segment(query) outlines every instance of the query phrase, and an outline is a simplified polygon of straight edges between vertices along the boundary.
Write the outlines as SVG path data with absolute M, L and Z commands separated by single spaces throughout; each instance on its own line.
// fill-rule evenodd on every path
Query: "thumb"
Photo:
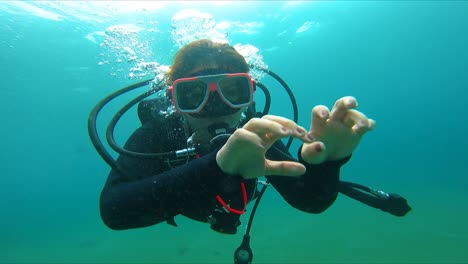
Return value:
M 288 176 L 292 176 L 293 177 L 302 175 L 305 173 L 306 169 L 304 165 L 300 163 L 291 161 L 278 161 L 266 160 L 265 174 L 268 175 Z
M 323 162 L 326 158 L 326 148 L 323 142 L 317 141 L 316 142 L 305 144 L 303 144 L 301 151 L 301 156 L 304 161 L 310 164 L 318 164 Z

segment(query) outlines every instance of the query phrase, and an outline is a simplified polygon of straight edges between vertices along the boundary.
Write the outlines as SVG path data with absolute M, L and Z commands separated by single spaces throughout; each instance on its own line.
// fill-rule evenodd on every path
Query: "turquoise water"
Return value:
M 468 196 L 467 121 L 466 116 L 468 44 L 468 2 L 460 1 L 312 2 L 292 3 L 276 2 L 173 3 L 143 2 L 124 7 L 124 3 L 34 2 L 0 2 L 0 97 L 2 150 L 1 154 L 0 229 L 0 263 L 231 263 L 234 250 L 240 244 L 247 219 L 244 215 L 239 234 L 232 236 L 219 235 L 204 225 L 179 216 L 177 228 L 164 224 L 136 230 L 111 231 L 101 222 L 98 209 L 99 194 L 109 170 L 91 145 L 87 132 L 87 117 L 93 106 L 107 94 L 141 79 L 128 77 L 135 63 L 126 47 L 130 47 L 139 59 L 169 65 L 183 38 L 172 33 L 171 21 L 176 21 L 185 9 L 195 9 L 211 19 L 214 32 L 222 32 L 230 43 L 255 46 L 264 63 L 290 85 L 297 98 L 301 125 L 309 127 L 311 107 L 320 104 L 331 106 L 340 96 L 353 95 L 358 99 L 360 110 L 377 121 L 376 129 L 365 136 L 350 162 L 342 170 L 342 178 L 406 196 L 413 209 L 406 217 L 399 218 L 365 206 L 342 195 L 324 214 L 310 215 L 290 208 L 271 187 L 259 207 L 251 232 L 255 263 L 468 263 Z M 265 79 L 273 95 L 272 114 L 292 117 L 292 111 L 283 91 L 275 88 L 272 81 Z M 121 143 L 138 125 L 136 114 L 128 114 L 117 128 L 116 139 Z M 112 113 L 132 97 L 133 93 L 121 99 L 104 111 L 98 122 L 102 132 Z M 111 36 L 110 26 L 131 24 L 140 28 L 139 32 Z

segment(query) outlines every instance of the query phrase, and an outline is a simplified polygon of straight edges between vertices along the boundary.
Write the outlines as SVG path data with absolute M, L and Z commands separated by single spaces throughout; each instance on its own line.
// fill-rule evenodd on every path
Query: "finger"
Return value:
M 328 107 L 327 107 L 323 105 L 318 105 L 313 108 L 311 113 L 312 117 L 310 131 L 312 131 L 312 129 L 319 130 L 326 124 L 326 121 L 329 117 L 330 113 Z
M 275 142 L 281 138 L 293 135 L 289 129 L 277 122 L 266 119 L 255 118 L 250 120 L 243 128 L 242 130 L 246 131 L 256 136 L 257 138 L 256 142 L 257 142 L 264 147 L 268 148 Z
M 309 138 L 308 134 L 306 130 L 306 129 L 301 126 L 300 126 L 293 121 L 289 119 L 283 117 L 272 115 L 266 115 L 261 118 L 267 120 L 269 120 L 280 124 L 288 130 L 288 135 L 300 139 L 305 142 L 312 142 L 311 138 Z
M 258 134 L 252 132 L 245 129 L 237 129 L 231 137 L 229 137 L 228 142 L 232 141 L 236 141 L 237 143 L 232 145 L 231 149 L 232 148 L 236 147 L 240 149 L 244 149 L 246 145 L 248 145 L 252 146 L 252 144 L 256 146 L 260 149 L 265 149 L 266 145 L 265 146 L 264 142 L 260 142 Z
M 277 135 L 278 137 L 282 137 L 288 135 L 288 128 L 284 127 L 282 124 L 267 119 L 253 118 L 243 126 L 243 129 L 247 130 L 253 133 L 260 135 L 270 134 L 270 136 Z
M 325 145 L 321 142 L 317 141 L 312 143 L 303 145 L 300 154 L 303 160 L 309 164 L 317 164 L 321 163 L 325 160 L 326 156 L 326 149 Z
M 230 148 L 237 148 L 240 153 L 244 153 L 247 155 L 251 153 L 245 153 L 246 148 L 250 151 L 261 151 L 264 153 L 281 137 L 274 138 L 273 133 L 260 134 L 244 129 L 237 129 L 234 133 L 227 141 L 236 141 L 236 144 L 230 144 L 233 146 Z
M 264 120 L 269 120 L 275 122 L 276 122 L 291 130 L 298 126 L 295 122 L 291 120 L 284 117 L 273 115 L 266 115 L 261 118 Z
M 357 102 L 355 98 L 351 96 L 346 96 L 336 101 L 335 105 L 332 109 L 330 116 L 330 120 L 335 121 L 342 120 L 343 116 L 344 117 L 348 110 L 357 107 Z
M 296 177 L 304 174 L 306 170 L 305 166 L 302 164 L 297 162 L 287 161 L 277 161 L 267 160 L 266 163 L 265 174 L 268 175 L 285 176 Z
M 349 110 L 348 109 L 342 120 L 343 124 L 348 127 L 350 128 L 357 124 L 359 124 L 359 122 L 365 122 L 366 119 L 367 121 L 367 117 L 362 113 L 356 110 L 352 109 Z
M 365 133 L 374 129 L 375 127 L 375 121 L 371 119 L 366 119 L 360 121 L 352 127 L 353 132 L 361 136 L 365 134 Z

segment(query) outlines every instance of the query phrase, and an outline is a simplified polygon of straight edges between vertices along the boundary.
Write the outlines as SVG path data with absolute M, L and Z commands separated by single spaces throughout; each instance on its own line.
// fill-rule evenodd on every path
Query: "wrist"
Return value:
M 217 152 L 216 157 L 216 163 L 223 173 L 230 174 L 232 175 L 235 174 L 234 167 L 232 166 L 232 162 L 230 162 L 226 161 L 225 155 L 224 152 L 224 146 Z
M 229 168 L 229 166 L 230 162 L 222 162 L 226 159 L 223 158 L 224 156 L 221 148 L 217 153 L 216 156 L 216 164 L 217 164 L 219 168 L 221 173 L 219 174 L 218 183 L 218 189 L 225 193 L 231 193 L 239 190 L 240 182 L 242 181 L 242 177 L 234 173 L 232 168 Z

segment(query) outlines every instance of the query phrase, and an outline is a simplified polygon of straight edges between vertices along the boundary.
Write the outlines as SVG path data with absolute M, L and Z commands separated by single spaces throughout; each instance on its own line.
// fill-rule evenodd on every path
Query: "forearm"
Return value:
M 182 212 L 196 200 L 214 201 L 213 197 L 219 188 L 218 183 L 223 174 L 217 165 L 215 159 L 215 153 L 210 153 L 200 158 L 192 161 L 185 165 L 177 167 L 169 171 L 156 175 L 142 178 L 138 180 L 113 183 L 111 182 L 106 185 L 101 194 L 100 204 L 101 216 L 106 225 L 113 229 L 123 229 L 143 227 L 159 223 Z
M 350 159 L 350 157 L 341 160 L 324 162 L 316 165 L 310 165 L 303 161 L 298 153 L 300 162 L 306 166 L 306 173 L 298 178 L 290 177 L 278 177 L 272 176 L 268 177 L 269 180 L 287 202 L 292 206 L 300 210 L 311 213 L 320 213 L 327 209 L 336 199 L 338 192 L 338 185 L 339 181 L 340 167 Z

